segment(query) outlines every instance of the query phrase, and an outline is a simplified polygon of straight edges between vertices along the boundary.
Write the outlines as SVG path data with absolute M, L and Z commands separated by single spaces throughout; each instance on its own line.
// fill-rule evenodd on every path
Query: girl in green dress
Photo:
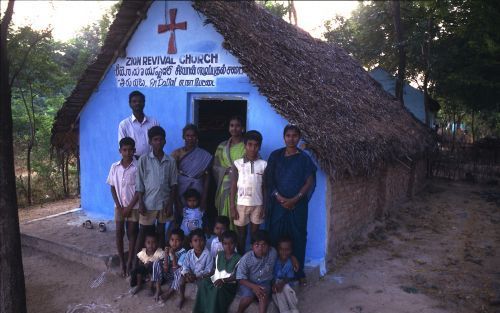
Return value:
M 235 278 L 236 268 L 241 256 L 235 252 L 237 237 L 235 231 L 227 231 L 223 233 L 223 251 L 219 251 L 216 258 L 215 274 L 211 278 L 206 278 L 199 283 L 193 313 L 226 313 L 236 294 L 237 288 L 237 283 Z
M 213 168 L 215 178 L 217 182 L 217 188 L 215 201 L 215 205 L 218 211 L 218 215 L 223 215 L 230 218 L 230 229 L 234 230 L 233 218 L 230 215 L 230 203 L 229 199 L 230 193 L 230 171 L 234 160 L 238 159 L 243 157 L 245 152 L 243 140 L 243 120 L 239 117 L 232 117 L 229 122 L 229 132 L 231 136 L 228 140 L 221 143 L 218 146 L 215 154 Z

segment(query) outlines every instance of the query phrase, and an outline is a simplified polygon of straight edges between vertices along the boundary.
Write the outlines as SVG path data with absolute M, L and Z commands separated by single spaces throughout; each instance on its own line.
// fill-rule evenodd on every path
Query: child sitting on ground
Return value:
M 173 292 L 179 289 L 179 281 L 180 283 L 182 264 L 187 251 L 182 247 L 184 240 L 184 232 L 180 229 L 172 229 L 169 240 L 168 245 L 165 249 L 164 255 L 165 255 L 164 259 L 154 262 L 153 267 L 152 282 L 154 282 L 156 288 L 154 296 L 155 301 L 158 301 L 162 295 L 161 286 L 163 283 L 167 283 L 167 290 L 162 298 L 167 299 Z
M 153 268 L 153 263 L 158 260 L 163 259 L 164 253 L 162 249 L 157 247 L 157 240 L 154 234 L 148 233 L 145 236 L 144 248 L 137 254 L 138 261 L 136 267 L 132 270 L 131 274 L 131 278 L 130 285 L 132 288 L 129 293 L 135 294 L 141 290 L 143 286 L 144 281 L 152 274 Z M 150 282 L 150 291 L 153 287 Z
M 229 229 L 230 219 L 226 216 L 217 216 L 214 227 L 213 231 L 215 236 L 213 238 L 208 246 L 210 251 L 211 257 L 215 259 L 216 256 L 219 251 L 223 251 L 224 250 L 222 241 L 224 232 Z M 234 243 L 237 244 L 237 242 Z
M 274 284 L 272 288 L 273 293 L 272 298 L 281 313 L 299 313 L 297 306 L 298 302 L 295 292 L 291 287 L 290 283 L 294 282 L 295 272 L 298 267 L 294 267 L 292 260 L 292 240 L 288 237 L 283 237 L 277 242 L 278 256 L 274 268 Z
M 236 278 L 240 284 L 238 293 L 241 297 L 237 313 L 243 313 L 256 297 L 259 302 L 259 312 L 264 313 L 266 312 L 271 292 L 271 285 L 273 278 L 273 270 L 277 257 L 277 253 L 275 249 L 270 246 L 270 241 L 269 234 L 263 230 L 258 230 L 253 234 L 252 241 L 252 250 L 248 252 L 243 256 L 237 269 Z
M 206 277 L 210 276 L 213 269 L 213 259 L 210 255 L 210 253 L 205 247 L 205 237 L 202 229 L 194 229 L 190 235 L 190 244 L 192 248 L 187 253 L 182 266 L 182 278 L 180 282 L 180 298 L 178 304 L 179 309 L 182 308 L 185 298 L 184 294 L 186 283 L 195 283 Z
M 237 289 L 236 276 L 236 268 L 241 257 L 235 250 L 237 239 L 236 232 L 228 230 L 222 234 L 223 251 L 218 252 L 215 261 L 215 272 L 212 277 L 203 279 L 198 286 L 195 305 L 193 309 L 193 313 L 226 313 L 236 294 Z
M 195 229 L 202 228 L 202 220 L 204 213 L 199 207 L 201 196 L 197 190 L 193 189 L 188 189 L 183 195 L 187 206 L 183 210 L 183 219 L 181 224 L 181 228 L 187 236 L 191 231 Z

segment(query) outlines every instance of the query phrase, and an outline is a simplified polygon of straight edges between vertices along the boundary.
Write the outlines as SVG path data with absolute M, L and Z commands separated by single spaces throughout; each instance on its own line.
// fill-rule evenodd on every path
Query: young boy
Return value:
M 259 312 L 264 313 L 266 312 L 271 292 L 271 285 L 273 278 L 273 270 L 277 257 L 277 253 L 275 249 L 270 246 L 270 241 L 269 234 L 263 230 L 257 230 L 252 237 L 252 250 L 246 253 L 242 258 L 237 269 L 236 278 L 239 282 L 239 294 L 241 297 L 237 313 L 243 313 L 256 297 L 259 302 Z
M 262 143 L 262 135 L 257 131 L 253 130 L 247 132 L 244 136 L 245 154 L 243 158 L 235 160 L 231 172 L 231 193 L 230 198 L 231 216 L 237 229 L 238 237 L 238 249 L 242 255 L 245 250 L 247 226 L 250 222 L 252 235 L 258 230 L 260 225 L 264 222 L 265 212 L 265 194 L 264 190 L 263 177 L 267 162 L 261 159 L 259 155 L 259 151 Z
M 199 205 L 201 197 L 200 193 L 194 189 L 188 189 L 183 195 L 187 206 L 183 210 L 183 219 L 181 224 L 181 228 L 185 234 L 189 235 L 191 231 L 198 228 L 202 228 L 202 220 L 204 213 L 200 208 Z
M 138 197 L 135 193 L 135 183 L 137 167 L 134 157 L 135 149 L 135 143 L 133 139 L 129 137 L 125 137 L 119 141 L 119 152 L 122 157 L 121 161 L 112 164 L 107 178 L 107 182 L 111 187 L 111 192 L 115 205 L 114 215 L 116 226 L 116 243 L 122 275 L 124 277 L 130 274 L 135 249 L 139 216 L 137 203 Z M 123 238 L 125 230 L 125 225 L 129 244 L 127 261 L 125 262 Z
M 215 236 L 214 237 L 211 241 L 209 245 L 208 245 L 212 259 L 213 257 L 214 259 L 219 251 L 223 251 L 223 243 L 222 241 L 224 232 L 229 229 L 230 219 L 226 216 L 217 216 L 214 227 L 213 231 Z M 237 243 L 236 241 L 235 244 Z
M 167 299 L 173 292 L 179 289 L 179 285 L 182 265 L 187 251 L 182 247 L 185 236 L 183 231 L 177 228 L 172 230 L 169 240 L 169 244 L 164 253 L 165 257 L 163 260 L 156 261 L 153 265 L 152 283 L 153 281 L 156 285 L 156 289 L 154 297 L 155 301 L 159 300 L 162 293 L 161 288 L 162 283 L 167 283 L 167 290 L 162 299 Z
M 205 236 L 202 229 L 194 229 L 190 235 L 190 244 L 192 248 L 187 253 L 182 266 L 182 272 L 181 270 L 182 277 L 180 285 L 180 298 L 178 304 L 179 309 L 181 309 L 185 300 L 184 292 L 186 283 L 194 283 L 199 281 L 206 277 L 210 276 L 213 269 L 213 259 L 210 255 L 209 251 L 205 248 Z
M 144 248 L 137 254 L 138 262 L 137 266 L 132 270 L 131 274 L 131 278 L 130 285 L 132 288 L 130 291 L 131 294 L 135 294 L 141 290 L 144 282 L 148 276 L 152 274 L 154 262 L 164 258 L 164 253 L 162 249 L 157 246 L 157 241 L 155 235 L 151 233 L 145 235 Z M 152 291 L 153 286 L 150 283 L 150 290 Z
M 159 240 L 159 246 L 163 249 L 165 246 L 165 224 L 167 220 L 172 220 L 173 206 L 173 202 L 176 196 L 177 178 L 177 172 L 175 160 L 171 157 L 163 152 L 163 148 L 166 143 L 165 136 L 166 138 L 165 130 L 159 126 L 153 126 L 148 132 L 149 142 L 152 148 L 151 152 L 140 157 L 137 171 L 135 188 L 139 198 L 139 239 L 136 247 L 136 251 L 140 250 L 142 242 L 145 232 L 149 232 L 154 231 L 154 225 L 156 220 L 156 230 Z
M 298 266 L 294 268 L 292 260 L 292 240 L 288 237 L 283 237 L 277 242 L 278 254 L 278 258 L 274 267 L 274 278 L 275 280 L 272 289 L 273 293 L 272 297 L 274 302 L 278 308 L 280 312 L 299 313 L 297 307 L 298 301 L 295 292 L 290 285 L 294 280 L 295 276 L 295 270 Z

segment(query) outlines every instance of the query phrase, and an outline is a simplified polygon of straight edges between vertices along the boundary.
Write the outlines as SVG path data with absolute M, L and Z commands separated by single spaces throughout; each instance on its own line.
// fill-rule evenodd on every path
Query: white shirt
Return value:
M 237 185 L 238 189 L 237 200 L 237 205 L 252 206 L 256 206 L 263 205 L 262 185 L 264 172 L 267 165 L 266 160 L 259 159 L 252 161 L 245 158 L 234 160 L 234 165 L 238 171 L 238 180 Z
M 193 248 L 186 253 L 182 266 L 181 274 L 184 275 L 187 273 L 193 273 L 197 278 L 204 276 L 208 274 L 212 271 L 213 267 L 213 259 L 210 255 L 210 252 L 206 249 L 204 249 L 200 256 L 197 257 Z
M 216 236 L 212 241 L 211 243 L 210 250 L 211 257 L 214 258 L 216 257 L 218 252 L 224 250 L 222 243 L 220 242 L 218 237 Z
M 121 161 L 112 164 L 107 179 L 106 183 L 115 188 L 118 198 L 119 202 L 122 207 L 125 207 L 129 205 L 133 198 L 135 193 L 135 185 L 137 168 L 137 164 L 134 159 L 131 164 L 126 168 L 121 164 Z M 138 209 L 138 204 L 137 202 L 133 209 Z
M 148 153 L 152 150 L 149 144 L 148 130 L 154 126 L 158 126 L 159 124 L 156 119 L 151 117 L 145 116 L 141 124 L 134 115 L 132 115 L 121 121 L 118 128 L 118 141 L 125 137 L 130 137 L 135 141 L 136 155 L 140 156 Z

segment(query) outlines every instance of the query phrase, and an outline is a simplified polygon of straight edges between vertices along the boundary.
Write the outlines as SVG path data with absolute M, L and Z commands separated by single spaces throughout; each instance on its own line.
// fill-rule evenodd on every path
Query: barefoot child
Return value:
M 277 257 L 277 253 L 275 249 L 270 246 L 270 241 L 269 234 L 263 230 L 259 230 L 254 233 L 252 240 L 252 250 L 248 252 L 243 256 L 237 269 L 236 278 L 240 284 L 238 293 L 241 297 L 237 313 L 243 313 L 253 301 L 256 297 L 259 300 L 259 313 L 265 313 L 268 305 L 271 292 L 271 285 L 273 278 L 273 270 Z
M 183 195 L 186 205 L 183 210 L 183 219 L 181 224 L 181 228 L 187 236 L 191 231 L 195 229 L 202 228 L 202 220 L 204 213 L 200 208 L 199 205 L 201 197 L 200 193 L 194 189 L 188 189 Z
M 272 298 L 281 313 L 287 312 L 288 313 L 299 313 L 297 306 L 298 302 L 295 292 L 291 287 L 290 283 L 294 282 L 295 275 L 295 271 L 298 270 L 298 266 L 294 266 L 292 260 L 292 240 L 288 237 L 282 237 L 278 242 L 277 246 L 278 250 L 278 258 L 274 267 L 274 275 L 275 281 L 272 289 L 273 293 Z
M 182 272 L 181 270 L 182 278 L 180 284 L 180 298 L 178 304 L 179 309 L 182 308 L 185 298 L 184 294 L 186 283 L 195 283 L 206 277 L 210 276 L 213 269 L 213 260 L 209 252 L 205 247 L 205 237 L 202 229 L 194 229 L 190 235 L 190 244 L 192 248 L 187 253 L 182 266 Z
M 231 194 L 230 198 L 231 216 L 237 229 L 238 237 L 238 248 L 242 255 L 245 251 L 247 228 L 249 223 L 252 236 L 258 230 L 260 225 L 264 222 L 265 213 L 265 209 L 264 205 L 266 201 L 264 189 L 263 178 L 267 162 L 259 157 L 259 152 L 262 142 L 262 135 L 257 131 L 253 130 L 247 132 L 244 136 L 244 140 L 245 154 L 243 158 L 235 160 L 231 172 Z
M 226 313 L 236 294 L 237 289 L 237 285 L 235 276 L 236 268 L 241 256 L 235 252 L 237 240 L 237 236 L 235 232 L 230 230 L 223 233 L 222 238 L 223 250 L 217 253 L 215 264 L 215 272 L 212 277 L 203 279 L 198 286 L 198 291 L 196 296 L 196 300 L 193 313 Z
M 145 237 L 145 246 L 137 255 L 138 261 L 136 267 L 132 270 L 131 275 L 131 280 L 130 284 L 132 288 L 130 291 L 133 294 L 135 294 L 141 290 L 144 282 L 152 273 L 153 267 L 153 263 L 163 258 L 164 257 L 164 253 L 162 249 L 157 247 L 157 242 L 156 238 L 154 234 L 148 233 Z M 152 290 L 153 285 L 150 285 L 150 290 Z
M 210 251 L 211 257 L 215 259 L 216 256 L 219 251 L 223 251 L 223 243 L 222 241 L 224 232 L 229 229 L 230 221 L 228 217 L 226 216 L 217 216 L 213 230 L 215 237 L 213 238 L 208 246 Z M 237 243 L 237 241 L 235 241 L 235 246 Z
M 137 233 L 139 215 L 137 202 L 139 198 L 135 194 L 135 184 L 137 165 L 134 158 L 135 148 L 135 143 L 133 139 L 129 137 L 125 137 L 120 140 L 119 145 L 119 152 L 122 157 L 121 161 L 112 164 L 108 175 L 107 182 L 111 187 L 111 193 L 115 204 L 116 244 L 120 263 L 121 273 L 124 277 L 130 274 L 135 248 Z M 123 240 L 125 228 L 129 244 L 127 261 L 125 262 Z
M 181 273 L 181 269 L 184 258 L 187 251 L 182 247 L 184 240 L 184 232 L 180 229 L 172 229 L 169 240 L 169 244 L 165 249 L 165 258 L 154 262 L 153 267 L 152 282 L 156 284 L 154 299 L 156 301 L 160 300 L 160 295 L 165 301 L 174 291 L 179 289 L 179 284 Z M 162 295 L 161 286 L 164 282 L 167 286 L 167 290 L 163 296 Z

